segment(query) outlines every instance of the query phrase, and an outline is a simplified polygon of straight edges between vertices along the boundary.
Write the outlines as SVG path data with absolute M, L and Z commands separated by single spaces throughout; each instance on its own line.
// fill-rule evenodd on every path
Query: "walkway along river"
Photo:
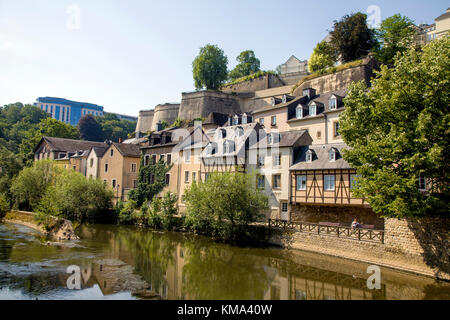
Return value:
M 0 225 L 0 299 L 199 299 L 334 299 L 338 300 L 361 299 L 450 299 L 450 284 L 437 282 L 433 279 L 402 272 L 381 268 L 381 289 L 370 290 L 367 285 L 369 265 L 352 261 L 299 251 L 291 251 L 274 248 L 242 248 L 216 243 L 206 238 L 185 234 L 144 230 L 139 228 L 107 225 L 83 225 L 77 230 L 80 240 L 62 243 L 47 243 L 37 231 L 18 225 L 6 223 Z M 79 273 L 79 290 L 76 289 L 76 277 L 67 273 L 69 267 Z

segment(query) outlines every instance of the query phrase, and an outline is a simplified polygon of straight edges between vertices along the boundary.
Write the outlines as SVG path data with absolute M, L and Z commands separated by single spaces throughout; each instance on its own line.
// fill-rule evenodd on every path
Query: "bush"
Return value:
M 251 223 L 258 221 L 262 216 L 261 212 L 268 208 L 268 197 L 260 190 L 255 187 L 255 176 L 237 172 L 231 173 L 214 173 L 210 175 L 205 183 L 195 183 L 186 191 L 185 196 L 187 208 L 187 214 L 185 220 L 186 227 L 195 232 L 214 237 L 218 239 L 233 242 L 239 242 L 243 235 L 245 235 Z
M 118 216 L 118 222 L 121 224 L 129 225 L 138 223 L 137 222 L 138 218 L 135 212 L 136 212 L 137 206 L 136 202 L 132 200 L 130 200 L 124 204 L 123 202 L 119 202 L 116 209 L 117 210 L 119 211 Z
M 7 201 L 5 196 L 1 194 L 0 195 L 0 219 L 4 217 L 9 210 L 10 208 L 9 203 Z

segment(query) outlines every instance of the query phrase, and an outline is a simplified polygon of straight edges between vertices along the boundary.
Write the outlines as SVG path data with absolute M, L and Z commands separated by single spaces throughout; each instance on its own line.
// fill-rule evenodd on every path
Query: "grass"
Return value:
M 239 78 L 230 82 L 224 84 L 223 87 L 225 87 L 238 84 L 244 82 L 251 80 L 267 75 L 276 75 L 276 73 L 272 71 L 259 71 L 257 72 L 252 74 L 244 77 Z
M 357 60 L 346 63 L 336 67 L 332 67 L 322 70 L 318 71 L 307 76 L 301 79 L 298 83 L 294 85 L 291 91 L 291 94 L 299 87 L 304 83 L 307 81 L 327 75 L 334 74 L 334 73 L 349 69 L 360 66 L 364 63 L 364 59 L 359 59 L 361 60 Z
M 20 212 L 11 211 L 7 213 L 6 214 L 4 218 L 4 219 L 9 220 L 16 220 L 29 223 L 35 223 L 35 221 L 34 216 L 20 213 Z

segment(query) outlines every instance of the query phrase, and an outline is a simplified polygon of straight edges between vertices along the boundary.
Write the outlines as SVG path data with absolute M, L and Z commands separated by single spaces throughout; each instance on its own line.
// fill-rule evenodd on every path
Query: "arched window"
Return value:
M 306 154 L 306 162 L 308 162 L 310 163 L 314 160 L 313 159 L 314 154 L 312 150 L 308 150 Z
M 317 107 L 315 103 L 312 103 L 309 107 L 309 115 L 312 116 L 316 116 L 317 114 Z
M 227 154 L 231 152 L 231 149 L 230 142 L 226 141 L 224 144 L 224 154 Z
M 334 162 L 332 161 L 336 161 L 336 151 L 334 148 L 330 150 L 329 153 L 329 161 Z
M 240 137 L 244 135 L 244 129 L 241 127 L 237 127 L 235 130 L 235 135 L 238 137 Z
M 299 105 L 296 110 L 296 118 L 298 119 L 302 119 L 303 117 L 303 107 L 300 105 Z

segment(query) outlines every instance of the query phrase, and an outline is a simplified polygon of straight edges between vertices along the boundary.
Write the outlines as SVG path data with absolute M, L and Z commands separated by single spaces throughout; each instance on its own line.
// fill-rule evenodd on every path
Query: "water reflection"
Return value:
M 449 299 L 449 284 L 437 283 L 430 279 L 382 268 L 382 290 L 369 290 L 366 284 L 367 276 L 367 264 L 360 263 L 308 253 L 295 253 L 284 250 L 266 248 L 262 249 L 240 248 L 214 243 L 205 238 L 182 234 L 154 232 L 131 227 L 107 226 L 82 226 L 78 232 L 81 238 L 74 247 L 49 246 L 42 242 L 32 230 L 14 225 L 0 225 L 0 298 L 25 299 L 223 299 L 322 300 L 411 299 Z M 65 268 L 74 264 L 80 267 L 81 290 L 72 291 L 67 288 L 68 275 Z

